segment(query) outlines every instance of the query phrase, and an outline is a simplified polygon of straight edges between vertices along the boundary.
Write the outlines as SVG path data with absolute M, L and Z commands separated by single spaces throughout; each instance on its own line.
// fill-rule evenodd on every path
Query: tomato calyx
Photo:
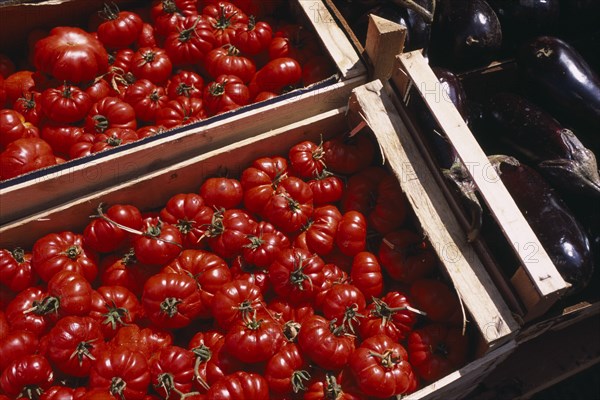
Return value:
M 105 141 L 109 146 L 114 147 L 118 146 L 122 144 L 122 139 L 115 136 L 109 136 Z
M 33 313 L 37 315 L 43 316 L 52 313 L 58 313 L 60 306 L 60 300 L 56 297 L 50 296 L 45 298 L 40 301 L 35 300 L 32 304 L 32 307 L 28 309 L 23 312 L 25 314 Z
M 298 335 L 301 328 L 301 324 L 295 321 L 291 320 L 286 322 L 285 322 L 282 328 L 282 332 L 284 336 L 285 339 L 289 342 L 296 342 L 297 338 Z
M 245 244 L 243 247 L 255 250 L 261 247 L 265 242 L 261 237 L 254 235 L 247 235 L 246 237 L 250 243 Z M 244 268 L 248 268 L 246 266 L 242 265 L 242 270 L 244 270 Z M 249 271 L 244 271 L 247 272 L 251 272 Z
M 292 388 L 294 393 L 298 393 L 302 391 L 306 391 L 307 389 L 303 382 L 307 382 L 312 378 L 309 372 L 305 370 L 297 370 L 292 373 L 291 380 Z
M 158 384 L 154 385 L 156 389 L 163 389 L 166 395 L 165 399 L 171 398 L 171 394 L 174 393 L 178 395 L 180 400 L 185 398 L 194 396 L 200 394 L 197 392 L 192 392 L 184 393 L 175 386 L 175 380 L 173 375 L 169 373 L 163 373 L 157 376 L 157 380 Z
M 419 310 L 407 304 L 407 305 L 400 307 L 391 307 L 381 299 L 377 298 L 373 298 L 374 307 L 371 311 L 371 315 L 373 316 L 382 318 L 382 325 L 385 326 L 388 324 L 395 313 L 403 311 L 408 311 L 425 316 L 428 315 L 423 311 Z
M 231 21 L 237 14 L 237 10 L 233 11 L 230 15 L 226 15 L 227 13 L 225 9 L 225 6 L 221 5 L 220 6 L 220 12 L 219 17 L 215 20 L 217 21 L 213 24 L 213 28 L 217 30 L 224 30 L 231 26 Z
M 109 3 L 104 3 L 103 8 L 102 10 L 98 11 L 98 13 L 100 17 L 107 21 L 112 21 L 117 19 L 119 15 L 120 10 L 117 5 L 113 2 Z
M 20 264 L 25 262 L 25 252 L 23 248 L 18 247 L 9 252 L 15 260 L 16 262 Z
M 305 264 L 306 259 L 300 255 L 301 256 L 297 256 L 294 262 L 296 268 L 290 274 L 290 280 L 289 280 L 292 285 L 297 286 L 299 290 L 304 291 L 303 281 L 307 280 L 312 290 L 313 284 L 312 279 L 307 275 L 303 271 L 307 264 Z
M 210 348 L 204 344 L 203 344 L 190 350 L 195 355 L 194 374 L 194 379 L 199 383 L 201 387 L 207 390 L 210 388 L 209 384 L 203 379 L 200 373 L 200 366 L 203 364 L 208 362 L 212 357 L 212 352 Z
M 110 394 L 114 396 L 118 396 L 120 399 L 125 400 L 124 391 L 127 385 L 126 381 L 124 380 L 120 377 L 113 377 L 109 389 Z
M 197 17 L 193 24 L 189 28 L 180 30 L 179 33 L 178 40 L 183 43 L 187 42 L 192 39 L 195 33 L 196 28 L 201 19 L 200 17 Z
M 97 132 L 103 133 L 108 129 L 109 125 L 109 121 L 107 117 L 99 114 L 95 115 L 91 118 L 95 121 L 94 128 Z
M 332 333 L 333 334 L 338 337 L 343 336 L 352 336 L 346 330 L 346 326 L 345 328 L 344 324 L 336 325 L 337 319 L 336 317 L 329 322 L 329 328 Z
M 72 260 L 74 260 L 78 258 L 81 254 L 82 253 L 82 249 L 78 246 L 75 245 L 70 247 L 66 250 L 64 252 L 65 255 Z
M 374 351 L 369 351 L 370 356 L 379 358 L 379 362 L 381 366 L 389 370 L 402 361 L 400 357 L 394 357 L 394 353 L 393 350 L 387 349 L 382 354 Z
M 341 385 L 337 383 L 336 377 L 330 374 L 326 374 L 325 381 L 326 384 L 324 392 L 325 396 L 327 400 L 336 400 L 340 398 L 343 392 Z
M 93 342 L 98 339 L 92 339 L 88 341 L 83 341 L 78 344 L 76 348 L 70 356 L 69 359 L 77 358 L 80 366 L 82 366 L 84 357 L 86 357 L 93 361 L 97 359 L 90 353 L 90 349 L 93 348 Z
M 129 316 L 129 311 L 125 308 L 121 307 L 117 307 L 113 300 L 113 304 L 112 306 L 105 302 L 105 307 L 107 308 L 108 312 L 102 316 L 106 317 L 102 323 L 106 325 L 110 325 L 112 330 L 114 331 L 120 326 L 125 326 L 130 325 L 124 322 L 123 318 Z
M 254 30 L 256 26 L 256 18 L 254 15 L 250 15 L 248 18 L 248 22 L 246 31 L 248 31 L 249 32 Z
M 37 385 L 28 385 L 24 387 L 22 391 L 17 398 L 24 398 L 32 400 L 39 400 L 44 392 L 42 388 Z
M 354 323 L 359 321 L 359 318 L 364 318 L 365 316 L 358 312 L 359 306 L 355 303 L 346 308 L 343 318 L 342 322 L 342 326 L 348 326 L 349 331 L 353 334 L 355 334 Z
M 167 314 L 170 318 L 173 318 L 178 312 L 177 305 L 181 303 L 182 301 L 183 300 L 171 297 L 170 298 L 166 298 L 161 302 L 160 307 L 161 313 Z
M 211 96 L 216 97 L 221 96 L 225 94 L 225 86 L 228 82 L 226 80 L 221 83 L 213 82 L 209 87 L 209 92 Z
M 32 110 L 36 108 L 36 102 L 34 98 L 34 94 L 30 92 L 23 94 L 23 97 L 21 97 L 16 100 L 17 102 L 21 102 L 23 103 L 23 107 L 28 110 Z
M 162 0 L 162 7 L 163 13 L 168 14 L 173 14 L 177 13 L 178 14 L 183 15 L 181 11 L 177 6 L 174 0 Z

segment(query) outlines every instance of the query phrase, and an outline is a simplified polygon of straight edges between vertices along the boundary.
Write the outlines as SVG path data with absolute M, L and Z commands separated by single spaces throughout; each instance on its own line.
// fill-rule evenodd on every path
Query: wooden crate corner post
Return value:
M 386 80 L 390 78 L 395 64 L 395 56 L 403 52 L 407 31 L 407 27 L 370 13 L 369 18 L 365 49 L 366 54 L 371 67 L 371 78 L 376 79 Z

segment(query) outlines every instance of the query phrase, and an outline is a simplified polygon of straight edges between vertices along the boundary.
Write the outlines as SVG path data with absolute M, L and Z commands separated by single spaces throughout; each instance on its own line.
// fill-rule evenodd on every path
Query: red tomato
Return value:
M 384 335 L 377 335 L 364 340 L 352 355 L 349 361 L 349 366 L 360 390 L 367 395 L 379 398 L 387 398 L 407 393 L 414 378 L 412 368 L 408 361 L 408 355 L 405 348 L 399 343 Z
M 346 188 L 341 200 L 341 209 L 346 212 L 353 210 L 360 212 L 368 216 L 374 206 L 374 202 L 377 198 L 377 188 L 379 183 L 389 172 L 384 168 L 376 166 L 370 166 L 350 176 L 346 182 Z
M 264 377 L 258 374 L 242 371 L 238 371 L 223 378 L 212 385 L 206 395 L 206 400 L 239 400 L 243 399 L 262 400 L 267 400 L 270 398 L 268 384 Z
M 128 47 L 134 43 L 138 38 L 142 30 L 143 24 L 142 18 L 136 13 L 129 11 L 120 11 L 117 5 L 113 3 L 111 4 L 105 3 L 103 10 L 99 13 L 105 21 L 100 24 L 97 29 L 97 35 L 99 40 L 108 48 L 118 49 Z
M 405 283 L 412 283 L 428 275 L 435 268 L 437 260 L 435 255 L 428 243 L 425 242 L 421 236 L 410 230 L 403 229 L 390 232 L 384 236 L 379 251 L 379 257 L 381 265 L 393 279 Z
M 181 70 L 172 76 L 169 81 L 166 88 L 168 97 L 173 100 L 180 96 L 202 98 L 204 86 L 204 79 L 198 74 L 192 71 L 186 70 Z
M 284 395 L 290 395 L 293 393 L 299 393 L 306 390 L 305 383 L 310 381 L 309 365 L 296 344 L 292 343 L 288 343 L 279 349 L 275 355 L 269 359 L 266 366 L 264 375 L 269 385 L 269 389 L 274 393 Z
M 381 334 L 383 334 L 397 341 L 405 339 L 417 321 L 414 308 L 405 295 L 399 292 L 389 292 L 381 298 L 375 298 L 365 311 L 366 318 L 363 318 L 359 327 L 360 334 L 363 339 Z
M 180 96 L 174 100 L 169 101 L 163 109 L 157 111 L 155 124 L 170 128 L 178 126 L 190 124 L 201 120 L 207 117 L 204 107 L 204 103 L 202 99 L 195 97 L 190 97 Z
M 40 100 L 41 92 L 33 91 L 25 93 L 14 102 L 13 109 L 22 115 L 26 121 L 37 127 L 41 120 L 43 115 L 42 104 Z M 0 107 L 2 103 L 0 100 Z
M 298 338 L 298 343 L 304 355 L 313 361 L 318 366 L 327 370 L 339 370 L 346 365 L 355 349 L 355 340 L 354 336 L 349 335 L 343 325 L 336 325 L 336 321 L 330 321 L 321 316 L 315 315 L 304 320 Z
M 353 257 L 354 256 L 366 248 L 367 222 L 363 214 L 357 211 L 347 211 L 342 217 L 338 224 L 335 240 L 337 246 L 343 254 Z
M 173 345 L 173 335 L 170 331 L 162 330 L 153 327 L 149 328 L 141 328 L 137 325 L 127 325 L 119 329 L 116 335 L 107 343 L 114 348 L 118 348 L 123 347 L 140 352 L 146 359 L 150 359 L 152 355 L 164 348 Z
M 158 126 L 148 125 L 140 128 L 136 131 L 139 139 L 143 139 L 144 138 L 161 134 L 165 132 L 166 128 L 163 126 Z
M 71 271 L 79 273 L 90 282 L 94 281 L 97 274 L 97 255 L 85 247 L 83 235 L 67 231 L 57 233 L 52 233 L 44 236 L 36 241 L 33 246 L 32 253 L 32 266 L 37 273 L 43 280 L 47 282 L 56 274 L 61 271 Z
M 220 75 L 212 82 L 205 87 L 203 97 L 207 111 L 210 115 L 214 115 L 233 110 L 250 103 L 250 93 L 248 88 L 240 78 L 234 75 Z
M 182 18 L 177 23 L 176 29 L 171 31 L 166 37 L 164 44 L 164 48 L 173 65 L 177 66 L 196 65 L 204 61 L 207 55 L 216 45 L 217 41 L 210 23 L 202 16 L 193 15 Z
M 179 193 L 170 198 L 165 206 L 160 212 L 160 216 L 161 220 L 168 224 L 176 226 L 180 232 L 183 240 L 182 244 L 184 248 L 202 248 L 204 244 L 201 240 L 206 231 L 206 227 L 212 222 L 214 212 L 212 207 L 206 204 L 204 198 L 198 194 L 190 193 Z
M 87 393 L 87 389 L 85 387 L 81 387 L 73 388 L 61 385 L 55 385 L 44 391 L 44 392 L 40 398 L 40 400 L 79 400 L 85 397 Z
M 133 247 L 137 260 L 144 264 L 153 265 L 163 265 L 171 261 L 179 255 L 182 249 L 182 238 L 180 232 L 176 226 L 161 221 L 160 218 L 147 218 L 143 221 L 142 230 L 143 234 L 133 238 Z
M 154 26 L 151 23 L 143 22 L 141 31 L 134 45 L 138 48 L 145 47 L 156 47 L 158 43 L 156 38 L 156 34 Z
M 324 161 L 330 171 L 341 174 L 353 174 L 369 166 L 372 162 L 375 156 L 375 147 L 371 139 L 365 133 L 359 133 L 350 138 L 345 135 L 339 135 L 331 139 L 324 142 L 323 146 L 324 152 Z
M 324 55 L 316 54 L 302 63 L 302 82 L 305 87 L 315 83 L 320 82 L 335 75 L 337 71 L 334 65 L 329 58 Z
M 102 133 L 94 135 L 93 143 L 89 149 L 90 154 L 95 153 L 130 143 L 137 141 L 138 137 L 136 131 L 128 128 L 110 128 Z
M 204 63 L 210 76 L 216 78 L 222 75 L 234 75 L 241 79 L 244 83 L 248 83 L 252 78 L 256 71 L 256 64 L 250 59 L 241 55 L 239 50 L 234 46 L 230 44 L 222 47 L 218 47 L 210 51 L 206 56 Z
M 38 396 L 45 390 L 52 386 L 53 380 L 53 373 L 51 365 L 45 357 L 35 354 L 22 356 L 16 359 L 12 362 L 4 369 L 0 378 L 0 387 L 6 394 L 15 398 L 20 398 L 20 393 L 31 393 L 31 396 Z
M 147 393 L 151 379 L 147 360 L 143 353 L 125 346 L 116 346 L 107 348 L 96 357 L 96 361 L 92 367 L 89 376 L 89 385 L 90 389 L 100 389 L 107 390 L 113 395 L 118 398 L 124 398 L 134 400 L 143 400 Z
M 159 273 L 149 278 L 146 282 L 142 296 L 142 304 L 145 314 L 155 326 L 168 329 L 175 329 L 187 326 L 200 315 L 198 314 L 203 310 L 202 297 L 196 281 L 193 277 L 185 275 L 172 273 Z
M 105 97 L 94 104 L 90 110 L 85 122 L 85 128 L 87 132 L 94 133 L 102 133 L 111 128 L 122 128 L 135 130 L 137 126 L 135 111 L 132 106 L 117 97 Z
M 305 248 L 310 251 L 322 256 L 329 254 L 333 249 L 335 245 L 335 238 L 339 223 L 343 216 L 335 205 L 325 205 L 314 209 L 312 215 L 305 225 L 305 230 L 296 238 L 295 243 L 296 246 Z
M 230 270 L 232 274 L 232 278 L 235 280 L 242 280 L 259 287 L 262 294 L 264 295 L 268 295 L 272 294 L 272 290 L 267 269 L 263 267 L 259 267 L 246 261 L 242 256 L 236 256 L 230 263 Z
M 35 284 L 38 279 L 32 268 L 31 263 L 32 254 L 20 248 L 16 248 L 12 250 L 0 249 L 0 284 L 4 285 L 14 292 L 19 292 Z
M 135 114 L 138 120 L 147 122 L 154 121 L 156 117 L 156 113 L 161 109 L 165 107 L 169 100 L 166 91 L 163 87 L 158 86 L 146 79 L 139 79 L 128 87 L 124 95 L 124 100 L 134 108 Z
M 91 299 L 92 289 L 90 284 L 83 276 L 76 272 L 67 270 L 62 270 L 54 275 L 48 282 L 47 295 L 36 307 L 35 313 L 48 314 L 54 313 L 59 316 L 83 316 L 88 314 L 91 308 Z
M 224 349 L 242 362 L 249 363 L 255 363 L 267 361 L 274 355 L 283 344 L 284 340 L 281 327 L 278 323 L 269 318 L 260 318 L 257 314 L 242 320 L 237 321 L 228 328 L 224 341 Z
M 75 27 L 56 27 L 51 30 L 48 36 L 35 43 L 33 59 L 35 67 L 40 71 L 49 74 L 58 80 L 76 83 L 92 80 L 107 71 L 108 65 L 108 55 L 102 43 L 93 35 Z
M 100 323 L 103 337 L 107 339 L 114 337 L 120 327 L 130 325 L 136 322 L 143 314 L 143 310 L 136 295 L 127 288 L 120 286 L 101 286 L 92 292 L 91 299 L 91 308 L 89 316 Z
M 199 318 L 209 318 L 213 315 L 211 310 L 215 293 L 225 284 L 232 280 L 232 274 L 227 263 L 217 255 L 207 251 L 186 249 L 178 257 L 169 264 L 163 268 L 162 273 L 174 273 L 194 277 L 199 287 L 202 301 L 201 308 L 197 312 Z
M 162 398 L 168 399 L 173 392 L 178 393 L 188 393 L 192 391 L 195 370 L 194 372 L 195 356 L 191 351 L 178 346 L 169 346 L 161 349 L 154 355 L 149 362 L 149 369 L 151 377 L 151 384 L 157 391 Z
M 323 281 L 317 292 L 314 303 L 315 308 L 321 309 L 327 293 L 329 289 L 336 285 L 348 282 L 348 277 L 347 273 L 335 264 L 331 263 L 326 263 L 323 269 L 324 280 Z
M 127 288 L 139 297 L 141 294 L 146 280 L 153 274 L 158 272 L 158 268 L 141 264 L 135 256 L 133 249 L 130 249 L 121 253 L 112 254 L 101 260 L 101 268 L 100 284 L 104 286 L 122 286 Z
M 0 76 L 3 78 L 7 78 L 7 77 L 15 72 L 16 68 L 14 63 L 8 56 L 4 54 L 0 54 Z
M 44 90 L 41 94 L 41 105 L 45 115 L 53 121 L 61 123 L 73 123 L 83 119 L 88 113 L 94 103 L 92 99 L 86 92 L 75 86 L 65 84 L 58 87 Z
M 260 221 L 255 227 L 252 233 L 246 236 L 248 241 L 243 247 L 242 255 L 245 261 L 260 268 L 268 268 L 275 259 L 281 250 L 289 248 L 290 244 L 288 237 L 278 230 L 271 224 L 265 221 Z
M 19 70 L 6 77 L 2 86 L 6 93 L 6 99 L 8 106 L 12 105 L 20 98 L 35 90 L 34 72 L 29 70 Z
M 456 327 L 452 327 L 442 324 L 430 324 L 412 332 L 408 338 L 408 345 L 409 359 L 414 368 L 415 372 L 423 379 L 428 382 L 433 382 L 454 371 L 463 366 L 466 361 L 468 352 L 468 338 L 462 334 L 461 329 Z
M 327 170 L 324 171 L 316 177 L 308 181 L 308 183 L 313 193 L 313 201 L 315 205 L 324 205 L 338 202 L 342 198 L 344 191 L 344 181 Z
M 0 311 L 0 341 L 7 336 L 10 330 L 9 323 L 3 310 L 5 310 L 9 302 L 9 298 L 5 298 L 5 295 L 13 295 L 8 290 L 4 290 L 4 288 L 0 287 L 0 309 L 3 311 Z
M 323 158 L 323 150 L 322 145 L 318 145 L 310 141 L 303 141 L 292 146 L 288 153 L 288 158 L 290 161 L 292 171 L 299 177 L 304 179 L 313 178 L 321 174 L 326 167 Z
M 75 144 L 81 141 L 84 137 L 85 131 L 82 127 L 65 124 L 45 123 L 41 132 L 41 138 L 47 142 L 53 149 L 54 153 L 68 156 L 71 148 Z
M 264 157 L 255 160 L 250 167 L 243 170 L 240 182 L 244 191 L 244 206 L 249 212 L 261 215 L 266 203 L 275 192 L 275 190 L 281 181 L 287 177 L 287 162 L 285 158 L 281 157 Z
M 36 334 L 25 330 L 18 329 L 14 329 L 4 337 L 0 339 L 0 349 L 2 356 L 0 359 L 0 371 L 2 371 L 15 360 L 27 355 L 36 354 L 39 348 L 39 341 Z
M 200 392 L 205 393 L 215 382 L 229 374 L 241 369 L 243 365 L 231 355 L 223 350 L 224 340 L 224 335 L 214 330 L 197 332 L 190 341 L 188 347 L 195 355 L 198 374 L 195 378 L 197 382 L 195 386 Z
M 330 394 L 334 395 L 336 400 L 364 400 L 363 395 L 355 395 L 352 393 L 348 392 L 342 387 L 333 374 L 328 373 L 322 378 L 312 381 L 305 391 L 303 398 L 305 400 L 322 400 L 327 398 Z
M 257 72 L 249 85 L 250 92 L 254 96 L 263 91 L 267 91 L 279 93 L 285 89 L 293 88 L 301 80 L 302 70 L 300 64 L 295 59 L 287 57 L 281 57 L 270 61 Z
M 268 303 L 268 308 L 275 319 L 283 323 L 295 322 L 301 325 L 306 318 L 315 314 L 314 308 L 311 304 L 307 303 L 296 305 L 292 305 L 287 301 L 278 297 L 276 297 Z M 293 341 L 287 334 L 284 328 L 284 333 L 289 341 Z
M 212 223 L 207 229 L 206 235 L 208 239 L 209 247 L 219 256 L 226 259 L 241 255 L 244 247 L 247 243 L 246 236 L 253 233 L 256 222 L 244 211 L 240 209 L 220 209 L 214 213 Z
M 111 252 L 127 244 L 132 234 L 127 229 L 139 230 L 142 226 L 142 216 L 138 208 L 132 205 L 122 204 L 114 204 L 104 211 L 102 205 L 99 206 L 98 213 L 95 217 L 86 227 L 83 232 L 84 244 L 89 248 L 98 252 Z
M 144 48 L 139 48 L 134 54 L 131 61 L 131 72 L 136 79 L 146 79 L 158 85 L 166 83 L 172 72 L 173 64 L 166 50 L 158 47 L 150 48 L 149 46 Z
M 304 249 L 292 247 L 281 251 L 275 260 L 269 267 L 269 276 L 274 290 L 278 295 L 283 297 L 293 304 L 297 304 L 313 301 L 325 278 L 323 271 L 325 265 L 323 261 L 319 256 Z
M 410 288 L 410 294 L 416 307 L 425 313 L 428 319 L 435 322 L 445 322 L 460 326 L 463 320 L 462 309 L 457 295 L 448 285 L 440 281 L 429 279 L 419 279 L 412 284 Z
M 206 17 L 210 25 L 212 26 L 216 41 L 215 43 L 215 47 L 220 47 L 227 44 L 232 43 L 238 30 L 243 28 L 248 25 L 249 20 L 247 15 L 242 10 L 231 3 L 226 1 L 218 1 L 217 3 L 207 4 L 202 10 L 202 15 Z
M 191 16 L 196 16 L 198 13 L 197 4 L 197 0 L 155 0 L 152 2 L 151 15 L 157 34 L 164 36 L 171 32 L 177 30 L 178 23 L 186 17 Z
M 91 84 L 85 88 L 85 92 L 89 95 L 94 103 L 98 102 L 102 98 L 110 96 L 112 93 L 113 89 L 110 85 L 107 79 L 101 78 L 103 79 L 97 79 Z
M 5 315 L 7 320 L 10 321 L 10 326 L 12 331 L 21 330 L 25 330 L 30 332 L 37 336 L 44 334 L 50 325 L 49 317 L 41 313 L 37 313 L 37 304 L 46 296 L 46 291 L 39 287 L 29 287 L 16 295 L 7 305 Z
M 359 253 L 354 256 L 351 269 L 350 276 L 352 282 L 364 295 L 367 300 L 378 297 L 380 296 L 383 290 L 383 280 L 382 269 L 376 256 L 372 253 L 364 251 Z
M 325 294 L 321 307 L 324 317 L 330 320 L 334 319 L 344 326 L 348 328 L 348 332 L 355 334 L 355 327 L 359 322 L 358 316 L 363 316 L 366 306 L 366 301 L 364 296 L 356 286 L 346 283 L 333 285 Z
M 257 22 L 254 16 L 250 15 L 248 25 L 239 27 L 235 33 L 232 44 L 246 54 L 253 56 L 255 56 L 266 51 L 270 44 L 273 36 L 272 27 L 267 23 L 261 21 Z
M 24 116 L 15 110 L 7 109 L 2 109 L 0 112 L 0 149 L 3 149 L 11 143 L 18 139 L 25 138 L 38 137 L 39 133 L 38 128 L 26 121 Z
M 74 316 L 68 316 L 58 320 L 46 336 L 45 351 L 45 355 L 52 364 L 59 370 L 68 375 L 80 377 L 87 376 L 98 354 L 104 348 L 104 343 L 99 322 L 90 317 Z
M 369 226 L 381 234 L 386 234 L 401 227 L 405 221 L 409 207 L 408 200 L 405 195 L 400 186 L 398 179 L 395 175 L 389 173 L 378 183 L 377 194 L 377 199 L 373 209 L 368 215 Z
M 279 229 L 288 234 L 300 231 L 308 222 L 309 217 L 313 214 L 313 196 L 309 185 L 301 179 L 293 176 L 290 176 L 280 182 L 274 194 L 272 195 L 264 206 L 263 212 L 264 218 L 270 222 Z
M 240 181 L 234 178 L 218 177 L 212 177 L 204 180 L 200 188 L 199 193 L 204 199 L 207 206 L 219 209 L 222 208 L 227 209 L 236 208 L 241 205 L 243 198 L 243 190 Z
M 240 280 L 234 280 L 223 285 L 215 294 L 212 307 L 213 315 L 218 326 L 226 330 L 238 321 L 242 321 L 247 319 L 253 315 L 255 311 L 260 311 L 264 309 L 263 297 L 259 287 L 246 281 Z

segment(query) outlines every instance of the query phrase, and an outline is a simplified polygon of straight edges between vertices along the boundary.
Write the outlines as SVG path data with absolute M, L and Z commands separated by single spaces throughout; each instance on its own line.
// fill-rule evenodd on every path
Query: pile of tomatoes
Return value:
M 132 142 L 174 127 L 188 124 L 256 102 L 275 97 L 287 91 L 323 80 L 335 73 L 332 63 L 324 54 L 314 33 L 301 25 L 285 18 L 287 2 L 246 0 L 228 2 L 211 0 L 155 0 L 151 6 L 134 11 L 120 10 L 115 4 L 107 3 L 98 15 L 90 18 L 89 28 L 62 26 L 48 31 L 33 31 L 30 36 L 30 50 L 18 71 L 8 56 L 0 56 L 0 180 L 8 179 L 27 172 Z
M 100 205 L 82 232 L 62 231 L 39 237 L 30 249 L 0 250 L 0 374 L 0 398 L 53 399 L 359 399 L 384 398 L 409 393 L 463 366 L 471 352 L 468 336 L 463 333 L 463 316 L 457 295 L 439 276 L 438 261 L 431 246 L 413 225 L 409 204 L 394 174 L 379 164 L 372 136 L 365 130 L 354 136 L 339 135 L 318 143 L 306 140 L 291 147 L 288 154 L 257 158 L 236 177 L 218 176 L 203 178 L 193 192 L 175 194 L 160 210 L 141 210 L 132 204 Z

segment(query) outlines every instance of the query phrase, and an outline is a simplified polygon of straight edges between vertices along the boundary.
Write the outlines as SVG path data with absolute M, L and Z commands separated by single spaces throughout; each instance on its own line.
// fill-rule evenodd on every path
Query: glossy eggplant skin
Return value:
M 485 66 L 491 59 L 502 43 L 502 29 L 498 18 L 494 11 L 485 0 L 443 0 L 438 2 L 435 19 L 432 28 L 429 57 L 431 65 L 445 67 L 455 71 Z
M 571 295 L 579 292 L 588 285 L 592 277 L 594 270 L 593 256 L 590 241 L 584 229 L 550 185 L 533 169 L 511 157 L 501 156 L 491 156 L 490 160 L 497 170 L 503 183 L 513 198 L 542 245 L 564 279 L 572 285 L 567 294 Z
M 517 60 L 520 78 L 521 82 L 535 100 L 550 111 L 560 120 L 572 125 L 584 128 L 578 130 L 590 138 L 592 150 L 596 151 L 600 140 L 600 78 L 578 52 L 568 43 L 556 37 L 548 36 L 540 36 L 524 44 L 520 49 Z
M 573 132 L 562 125 L 553 117 L 535 104 L 516 94 L 504 92 L 493 95 L 487 103 L 484 113 L 484 123 L 486 127 L 483 132 L 494 137 L 505 146 L 506 150 L 528 164 L 534 166 L 552 185 L 563 193 L 570 193 L 582 196 L 589 196 L 600 200 L 600 177 L 598 173 L 598 166 L 594 154 L 581 143 Z
M 438 79 L 449 100 L 451 100 L 455 107 L 459 112 L 467 124 L 469 124 L 469 112 L 467 102 L 467 96 L 459 77 L 450 70 L 442 67 L 432 67 L 432 70 Z

